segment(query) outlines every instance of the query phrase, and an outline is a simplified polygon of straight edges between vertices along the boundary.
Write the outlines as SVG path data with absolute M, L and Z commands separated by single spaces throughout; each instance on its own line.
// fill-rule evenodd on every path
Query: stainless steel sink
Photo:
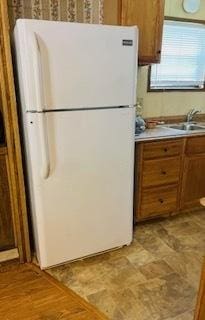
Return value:
M 196 124 L 188 123 L 181 123 L 183 124 L 178 124 L 167 126 L 170 128 L 179 130 L 190 131 L 190 130 L 192 131 L 201 130 L 205 130 L 205 126 L 201 126 Z

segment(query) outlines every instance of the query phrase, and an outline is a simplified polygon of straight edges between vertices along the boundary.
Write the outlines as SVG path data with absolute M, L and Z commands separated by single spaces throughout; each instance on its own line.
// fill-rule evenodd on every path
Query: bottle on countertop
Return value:
M 142 106 L 140 105 L 139 100 L 136 105 L 136 111 L 135 128 L 135 134 L 138 135 L 144 131 L 146 127 L 145 122 L 141 115 L 142 110 Z

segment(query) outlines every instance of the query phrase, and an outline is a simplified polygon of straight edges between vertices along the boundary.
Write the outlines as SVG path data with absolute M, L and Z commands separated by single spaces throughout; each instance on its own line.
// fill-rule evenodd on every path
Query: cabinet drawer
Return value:
M 186 146 L 186 154 L 196 154 L 205 153 L 205 136 L 202 136 L 198 137 L 192 137 L 187 139 Z
M 183 149 L 183 139 L 179 139 L 181 140 L 165 141 L 161 141 L 149 143 L 145 143 L 143 149 L 143 158 L 146 159 L 150 159 L 162 157 L 176 156 L 181 154 Z
M 180 156 L 175 158 L 171 158 L 152 160 L 144 160 L 142 170 L 143 170 L 142 175 L 142 187 L 148 187 L 160 185 L 165 184 L 177 183 L 179 181 L 180 173 L 180 164 L 181 160 Z
M 152 190 L 144 190 L 142 193 L 141 206 L 138 219 L 143 218 L 154 216 L 157 216 L 161 214 L 168 213 L 176 210 L 177 208 L 177 196 L 178 188 L 175 184 L 171 186 L 163 187 L 159 187 Z

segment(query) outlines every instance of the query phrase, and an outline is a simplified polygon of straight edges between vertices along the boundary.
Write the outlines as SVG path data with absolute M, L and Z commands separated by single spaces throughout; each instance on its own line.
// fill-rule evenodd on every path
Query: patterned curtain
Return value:
M 96 23 L 102 23 L 103 19 L 103 0 L 8 0 L 9 14 L 11 29 L 14 27 L 16 19 L 21 18 L 29 18 L 38 19 L 68 21 L 75 22 Z

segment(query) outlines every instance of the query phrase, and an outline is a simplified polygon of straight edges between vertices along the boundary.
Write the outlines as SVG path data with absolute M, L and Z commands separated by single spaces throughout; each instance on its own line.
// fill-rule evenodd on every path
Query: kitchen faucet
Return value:
M 193 119 L 194 115 L 202 111 L 198 110 L 197 110 L 193 108 L 193 109 L 190 110 L 187 114 L 187 122 L 191 122 Z

